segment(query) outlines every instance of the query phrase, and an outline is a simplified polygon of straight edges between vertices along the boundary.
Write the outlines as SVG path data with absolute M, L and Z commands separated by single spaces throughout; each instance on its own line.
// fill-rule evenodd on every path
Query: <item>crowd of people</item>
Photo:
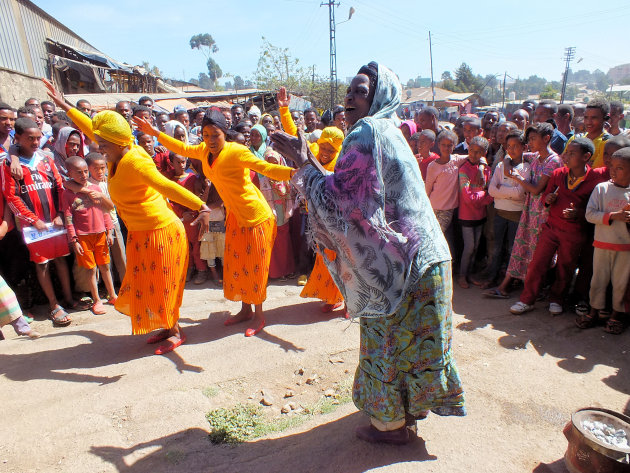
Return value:
M 630 271 L 626 259 L 630 254 L 630 235 L 626 224 L 630 222 L 630 161 L 630 135 L 623 127 L 623 103 L 594 98 L 586 103 L 558 105 L 554 100 L 527 101 L 507 119 L 502 119 L 499 110 L 489 110 L 482 116 L 461 116 L 451 130 L 439 128 L 436 109 L 428 106 L 416 114 L 415 119 L 403 122 L 401 128 L 416 156 L 425 180 L 426 190 L 441 227 L 449 242 L 454 262 L 458 269 L 457 284 L 465 290 L 472 284 L 482 288 L 486 297 L 508 299 L 510 291 L 522 286 L 519 300 L 508 309 L 517 316 L 533 310 L 535 301 L 549 299 L 549 313 L 556 316 L 571 308 L 577 313 L 576 324 L 581 329 L 595 327 L 602 320 L 608 333 L 621 334 L 627 325 L 626 315 L 630 301 L 628 286 Z
M 497 110 L 488 110 L 482 116 L 462 115 L 451 126 L 438 122 L 438 110 L 427 105 L 399 127 L 417 160 L 431 205 L 450 246 L 460 287 L 480 286 L 487 297 L 508 298 L 510 291 L 524 283 L 523 295 L 510 311 L 520 314 L 533 309 L 535 300 L 548 297 L 550 313 L 557 315 L 572 305 L 579 315 L 577 325 L 583 328 L 596 325 L 599 314 L 613 311 L 605 330 L 618 334 L 625 326 L 627 275 L 619 269 L 628 250 L 624 223 L 630 206 L 611 211 L 608 197 L 598 208 L 589 200 L 597 185 L 612 182 L 609 193 L 625 184 L 623 172 L 612 172 L 612 154 L 630 145 L 630 137 L 625 133 L 623 104 L 596 98 L 585 104 L 557 104 L 554 100 L 527 101 L 507 119 Z M 89 308 L 96 314 L 105 313 L 98 286 L 99 276 L 107 294 L 105 303 L 113 303 L 127 268 L 125 249 L 128 227 L 119 218 L 108 192 L 106 159 L 97 146 L 55 101 L 31 98 L 19 109 L 0 103 L 3 209 L 2 273 L 26 309 L 45 296 L 55 326 L 71 323 L 67 309 Z M 152 98 L 145 96 L 136 103 L 119 101 L 114 109 L 129 124 L 135 143 L 147 152 L 161 174 L 199 197 L 210 209 L 209 230 L 201 234 L 199 225 L 190 225 L 199 214 L 174 201 L 171 208 L 184 224 L 189 252 L 186 280 L 200 285 L 209 279 L 219 285 L 235 286 L 222 270 L 229 219 L 222 199 L 229 190 L 244 188 L 265 198 L 275 221 L 273 246 L 269 250 L 269 278 L 284 280 L 296 278 L 305 287 L 301 296 L 320 298 L 324 313 L 344 307 L 343 297 L 326 269 L 322 253 L 334 261 L 335 255 L 329 248 L 314 252 L 308 240 L 308 209 L 289 179 L 274 179 L 249 163 L 251 185 L 231 180 L 220 193 L 221 183 L 212 181 L 212 168 L 203 169 L 204 155 L 202 124 L 207 110 L 176 108 L 173 113 L 156 112 Z M 286 89 L 279 90 L 276 110 L 265 114 L 254 104 L 235 104 L 228 110 L 217 110 L 225 119 L 225 140 L 246 146 L 260 162 L 284 166 L 288 163 L 275 149 L 270 136 L 278 129 L 296 136 L 303 129 L 312 151 L 327 171 L 333 172 L 346 133 L 345 108 L 341 105 L 320 115 L 318 109 L 290 110 Z M 49 235 L 63 224 L 67 232 L 24 244 L 24 228 L 34 228 Z M 88 100 L 80 99 L 75 108 L 89 118 L 96 114 Z M 615 289 L 602 303 L 601 286 L 607 287 L 606 273 Z M 605 272 L 601 258 L 613 258 L 614 264 Z M 41 291 L 23 287 L 37 278 Z M 55 286 L 61 289 L 65 306 L 59 303 Z M 22 265 L 27 254 L 34 265 Z M 56 270 L 53 277 L 49 268 L 51 260 Z M 614 162 L 623 161 L 621 150 Z M 28 331 L 21 322 L 21 334 Z
M 356 433 L 364 440 L 406 444 L 410 429 L 431 410 L 442 415 L 465 415 L 463 393 L 451 352 L 451 281 L 464 290 L 477 285 L 486 297 L 506 299 L 521 285 L 520 298 L 508 309 L 517 316 L 533 310 L 536 301 L 548 299 L 550 314 L 557 315 L 571 307 L 577 312 L 576 325 L 583 330 L 605 321 L 605 331 L 618 335 L 626 329 L 630 272 L 630 136 L 624 129 L 623 104 L 598 98 L 573 106 L 549 100 L 527 101 L 507 118 L 497 110 L 460 116 L 453 124 L 440 123 L 438 110 L 428 105 L 401 123 L 397 115 L 401 87 L 393 72 L 373 62 L 361 69 L 348 88 L 344 105 L 321 113 L 317 109 L 291 110 L 288 92 L 283 87 L 277 93 L 277 110 L 263 113 L 254 103 L 236 103 L 229 109 L 209 108 L 160 112 L 150 97 L 118 102 L 113 110 L 96 112 L 85 98 L 72 105 L 47 81 L 50 100 L 30 99 L 19 109 L 0 102 L 0 222 L 0 326 L 11 324 L 19 335 L 38 337 L 25 310 L 45 301 L 54 327 L 71 324 L 70 310 L 90 310 L 95 314 L 106 314 L 105 303 L 130 317 L 133 334 L 153 333 L 147 343 L 162 343 L 154 353 L 168 353 L 187 341 L 178 321 L 185 283 L 222 285 L 226 299 L 242 302 L 241 310 L 224 324 L 247 323 L 246 336 L 254 336 L 265 327 L 263 304 L 269 279 L 294 280 L 304 288 L 300 296 L 322 300 L 321 310 L 361 318 L 361 358 L 355 379 L 354 402 L 372 417 L 370 426 Z M 439 341 L 431 351 L 418 349 L 424 336 Z M 383 373 L 378 361 L 384 357 L 390 369 Z

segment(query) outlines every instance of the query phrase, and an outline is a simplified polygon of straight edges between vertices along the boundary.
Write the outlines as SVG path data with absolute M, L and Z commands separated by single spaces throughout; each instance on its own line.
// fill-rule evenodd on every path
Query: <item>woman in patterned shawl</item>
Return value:
M 292 180 L 307 201 L 309 210 L 310 235 L 344 298 L 351 316 L 360 317 L 360 358 L 354 381 L 353 398 L 356 406 L 370 416 L 371 424 L 357 428 L 356 435 L 366 441 L 399 444 L 407 443 L 418 419 L 426 417 L 429 411 L 442 415 L 465 415 L 463 392 L 451 350 L 452 328 L 452 276 L 449 250 L 422 185 L 416 160 L 398 127 L 399 121 L 395 113 L 401 98 L 401 86 L 394 72 L 373 62 L 361 68 L 350 84 L 345 99 L 346 120 L 350 128 L 333 173 L 322 173 L 309 164 L 307 143 L 302 133 L 297 139 L 281 132 L 271 135 L 277 150 L 298 165 Z M 327 260 L 324 247 L 338 254 L 334 261 Z

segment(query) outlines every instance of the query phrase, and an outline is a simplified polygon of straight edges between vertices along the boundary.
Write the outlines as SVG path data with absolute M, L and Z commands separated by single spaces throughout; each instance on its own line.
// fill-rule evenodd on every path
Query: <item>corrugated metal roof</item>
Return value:
M 9 69 L 29 74 L 26 58 L 23 52 L 23 47 L 20 35 L 18 34 L 17 25 L 13 9 L 13 0 L 0 0 L 0 66 Z
M 81 49 L 99 52 L 94 47 L 28 0 L 0 0 L 0 66 L 16 71 L 41 77 L 50 77 L 47 62 L 46 37 Z M 22 40 L 25 36 L 26 43 Z

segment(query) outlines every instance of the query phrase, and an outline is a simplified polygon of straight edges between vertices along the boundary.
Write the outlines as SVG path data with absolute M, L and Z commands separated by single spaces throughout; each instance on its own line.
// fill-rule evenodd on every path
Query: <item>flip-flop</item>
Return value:
M 254 329 L 255 328 L 248 328 L 245 332 L 245 337 L 251 337 L 256 335 L 264 329 L 265 325 L 265 321 L 264 321 L 259 324 L 259 326 Z
M 170 336 L 170 331 L 166 329 L 162 329 L 157 333 L 148 338 L 146 343 L 149 344 L 154 344 L 162 341 L 168 339 L 171 335 Z
M 53 326 L 64 327 L 70 325 L 72 321 L 69 317 L 69 315 L 62 306 L 58 306 L 54 309 L 52 309 L 49 315 L 49 319 L 53 322 Z M 68 318 L 64 321 L 62 320 Z
M 482 295 L 489 298 L 500 299 L 509 299 L 509 295 L 502 293 L 498 288 L 494 288 L 490 290 L 482 293 Z
M 182 333 L 180 333 L 180 337 L 177 342 L 169 342 L 167 345 L 163 345 L 157 348 L 154 353 L 157 355 L 162 355 L 171 352 L 181 345 L 186 342 L 186 336 Z

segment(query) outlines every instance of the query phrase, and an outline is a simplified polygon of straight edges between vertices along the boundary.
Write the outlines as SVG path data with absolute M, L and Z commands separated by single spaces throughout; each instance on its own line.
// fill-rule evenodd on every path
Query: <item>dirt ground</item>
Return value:
M 96 317 L 86 312 L 72 314 L 75 322 L 67 328 L 53 328 L 39 312 L 33 326 L 46 335 L 37 341 L 17 337 L 5 326 L 6 341 L 0 342 L 0 395 L 4 401 L 0 428 L 0 472 L 22 473 L 197 472 L 483 472 L 565 472 L 563 457 L 567 443 L 561 431 L 573 411 L 585 406 L 600 406 L 626 413 L 630 410 L 630 331 L 620 336 L 606 335 L 601 328 L 581 331 L 573 326 L 573 313 L 552 318 L 540 302 L 538 310 L 518 318 L 507 312 L 514 300 L 484 300 L 477 289 L 455 290 L 454 351 L 466 392 L 469 415 L 463 418 L 443 418 L 433 415 L 419 424 L 419 438 L 404 447 L 376 446 L 356 440 L 353 429 L 367 421 L 350 401 L 330 413 L 314 416 L 296 428 L 236 446 L 214 445 L 208 441 L 207 411 L 260 400 L 262 390 L 273 404 L 264 408 L 271 416 L 281 417 L 280 409 L 288 400 L 303 406 L 321 399 L 325 392 L 349 382 L 358 360 L 358 326 L 339 317 L 320 313 L 319 302 L 301 299 L 295 283 L 271 284 L 266 304 L 268 327 L 258 337 L 246 339 L 240 326 L 224 327 L 223 321 L 240 306 L 224 299 L 221 291 L 208 284 L 187 289 L 181 316 L 189 342 L 168 356 L 155 356 L 142 337 L 130 337 L 130 321 L 110 308 L 108 315 Z M 288 389 L 293 391 L 293 398 L 283 399 Z

